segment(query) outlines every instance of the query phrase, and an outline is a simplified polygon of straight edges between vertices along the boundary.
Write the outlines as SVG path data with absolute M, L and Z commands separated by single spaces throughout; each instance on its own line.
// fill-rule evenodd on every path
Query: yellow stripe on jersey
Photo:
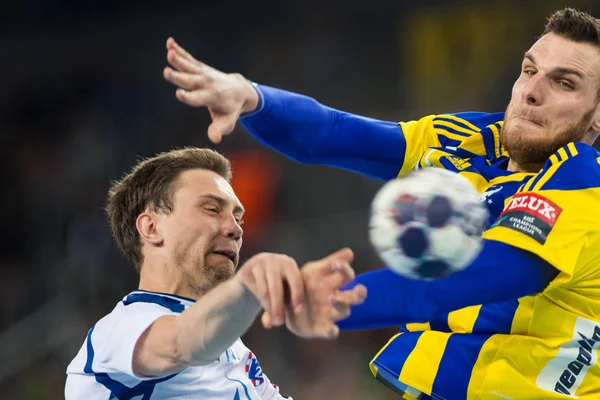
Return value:
M 489 182 L 482 176 L 476 172 L 462 171 L 459 174 L 459 175 L 469 180 L 475 187 L 479 193 L 481 193 L 485 191 L 485 189 L 489 186 Z
M 399 381 L 418 389 L 426 393 L 431 393 L 433 383 L 436 377 L 439 365 L 445 350 L 446 344 L 450 335 L 446 333 L 431 331 L 427 331 L 420 337 L 411 353 L 406 360 L 399 377 Z
M 466 400 L 478 400 L 482 399 L 482 387 L 488 371 L 488 366 L 492 364 L 497 354 L 498 349 L 501 348 L 502 344 L 506 342 L 509 337 L 508 335 L 492 335 L 485 343 L 482 347 L 476 362 L 473 366 L 467 392 L 467 396 Z
M 574 143 L 572 142 L 567 145 L 567 149 L 568 149 L 570 153 L 573 157 L 578 155 L 578 151 Z
M 432 122 L 436 115 L 432 115 L 422 118 L 418 121 L 402 122 L 399 123 L 405 139 L 406 145 L 404 160 L 398 175 L 401 176 L 413 170 L 426 150 L 431 147 L 438 147 L 441 145 L 437 136 L 433 133 Z
M 527 182 L 519 188 L 517 192 L 519 193 L 522 192 L 526 192 L 530 191 L 535 179 L 532 176 L 532 178 L 527 181 L 529 182 Z
M 466 119 L 458 117 L 454 115 L 447 115 L 446 114 L 438 116 L 447 119 L 453 120 L 461 124 L 465 125 L 469 128 L 474 132 L 480 132 L 481 130 Z
M 446 136 L 449 132 L 438 126 L 446 127 L 459 132 L 464 133 L 469 136 L 470 136 L 479 131 L 477 128 L 477 130 L 467 129 L 451 122 L 437 119 L 433 119 L 436 126 L 436 131 L 443 131 Z M 454 134 L 455 138 L 458 140 L 464 140 L 465 136 Z
M 519 306 L 517 308 L 514 314 L 511 329 L 511 334 L 527 335 L 529 331 L 529 325 L 531 321 L 531 317 L 535 304 L 535 298 L 537 297 L 531 296 L 518 299 Z
M 391 337 L 390 339 L 386 344 L 386 345 L 382 347 L 379 351 L 373 358 L 369 364 L 369 367 L 373 376 L 377 377 L 378 368 L 374 363 L 374 362 L 379 356 L 387 347 L 389 344 L 393 342 L 396 338 L 402 334 L 403 333 L 399 333 Z
M 448 315 L 448 326 L 452 332 L 459 333 L 471 333 L 480 311 L 482 305 L 477 305 L 450 312 Z
M 501 156 L 501 152 L 500 137 L 499 130 L 495 124 L 493 124 L 488 126 L 491 130 L 493 134 L 494 140 L 494 156 L 497 158 Z
M 429 322 L 425 323 L 409 323 L 405 325 L 406 330 L 410 332 L 420 331 L 431 330 L 431 327 Z
M 544 184 L 548 182 L 560 167 L 561 165 L 564 161 L 554 163 L 550 166 L 546 172 L 540 175 L 539 179 L 534 179 L 530 180 L 536 182 L 530 190 L 536 192 L 534 191 L 539 191 L 543 186 Z
M 569 158 L 569 156 L 566 151 L 565 148 L 560 148 L 557 153 L 560 157 L 560 161 L 564 161 Z

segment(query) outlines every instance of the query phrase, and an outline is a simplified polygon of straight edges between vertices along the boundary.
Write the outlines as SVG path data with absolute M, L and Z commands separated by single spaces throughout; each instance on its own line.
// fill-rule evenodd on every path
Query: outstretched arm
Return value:
M 431 281 L 414 280 L 403 277 L 388 269 L 377 270 L 359 275 L 346 288 L 359 284 L 365 285 L 370 295 L 363 304 L 352 307 L 352 313 L 349 318 L 339 322 L 338 326 L 341 330 L 368 329 L 396 326 L 411 322 L 427 322 L 440 315 L 469 306 L 507 301 L 540 292 L 557 276 L 558 270 L 536 255 L 497 241 L 486 240 L 482 251 L 478 258 L 466 269 L 444 278 Z
M 220 142 L 222 136 L 231 133 L 240 118 L 248 131 L 260 141 L 291 158 L 300 162 L 324 164 L 354 171 L 372 177 L 388 180 L 397 176 L 405 157 L 405 140 L 400 124 L 367 118 L 326 107 L 309 97 L 265 86 L 253 85 L 240 75 L 223 73 L 197 60 L 170 38 L 167 42 L 167 60 L 172 67 L 164 68 L 164 78 L 179 87 L 176 92 L 178 100 L 193 107 L 207 107 L 213 120 L 208 129 L 209 138 L 216 143 Z
M 258 140 L 298 162 L 328 165 L 353 171 L 368 176 L 386 180 L 396 177 L 402 164 L 405 153 L 405 140 L 401 128 L 397 123 L 378 120 L 360 116 L 341 111 L 322 105 L 312 98 L 302 95 L 261 85 L 254 86 L 261 97 L 256 111 L 241 116 L 242 125 Z

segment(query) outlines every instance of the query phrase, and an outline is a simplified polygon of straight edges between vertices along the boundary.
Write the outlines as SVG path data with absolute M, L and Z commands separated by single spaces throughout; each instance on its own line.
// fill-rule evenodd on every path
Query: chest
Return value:
M 262 398 L 263 388 L 267 383 L 256 358 L 246 347 L 234 345 L 221 354 L 218 360 L 208 365 L 189 367 L 171 379 L 156 386 L 152 399 L 215 398 L 227 400 L 256 400 Z
M 428 150 L 421 159 L 418 168 L 434 167 L 443 168 L 456 173 L 470 181 L 481 194 L 479 201 L 485 206 L 489 214 L 488 227 L 496 220 L 502 211 L 508 199 L 516 193 L 520 187 L 532 178 L 535 174 L 513 173 L 507 172 L 505 168 L 508 160 L 506 157 L 490 160 L 485 155 L 473 158 L 463 157 L 460 152 L 437 148 Z

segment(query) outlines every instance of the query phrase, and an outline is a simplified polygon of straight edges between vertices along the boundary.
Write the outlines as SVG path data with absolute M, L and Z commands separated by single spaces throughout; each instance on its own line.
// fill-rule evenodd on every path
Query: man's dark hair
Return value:
M 139 215 L 147 209 L 170 213 L 173 208 L 173 193 L 176 187 L 175 183 L 182 172 L 193 169 L 204 169 L 212 171 L 223 177 L 229 183 L 231 179 L 231 168 L 229 160 L 215 151 L 205 148 L 184 148 L 163 153 L 141 161 L 121 180 L 113 183 L 109 191 L 106 210 L 108 215 L 113 236 L 118 246 L 139 272 L 143 261 L 141 249 L 142 245 L 136 226 L 136 221 Z

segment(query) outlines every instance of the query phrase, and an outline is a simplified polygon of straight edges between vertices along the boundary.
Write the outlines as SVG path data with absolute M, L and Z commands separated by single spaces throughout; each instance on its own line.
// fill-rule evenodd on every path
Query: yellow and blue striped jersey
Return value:
M 570 143 L 553 154 L 539 173 L 511 173 L 505 170 L 509 159 L 498 140 L 504 114 L 465 113 L 453 115 L 430 116 L 417 121 L 400 124 L 406 141 L 406 149 L 400 175 L 419 168 L 438 167 L 449 169 L 467 178 L 479 189 L 491 215 L 492 226 L 483 234 L 484 238 L 500 241 L 536 254 L 561 271 L 542 293 L 507 302 L 474 306 L 452 312 L 427 323 L 408 324 L 375 356 L 370 366 L 374 375 L 407 398 L 472 399 L 563 399 L 573 395 L 581 399 L 600 399 L 600 370 L 597 353 L 600 335 L 600 154 L 586 144 Z

